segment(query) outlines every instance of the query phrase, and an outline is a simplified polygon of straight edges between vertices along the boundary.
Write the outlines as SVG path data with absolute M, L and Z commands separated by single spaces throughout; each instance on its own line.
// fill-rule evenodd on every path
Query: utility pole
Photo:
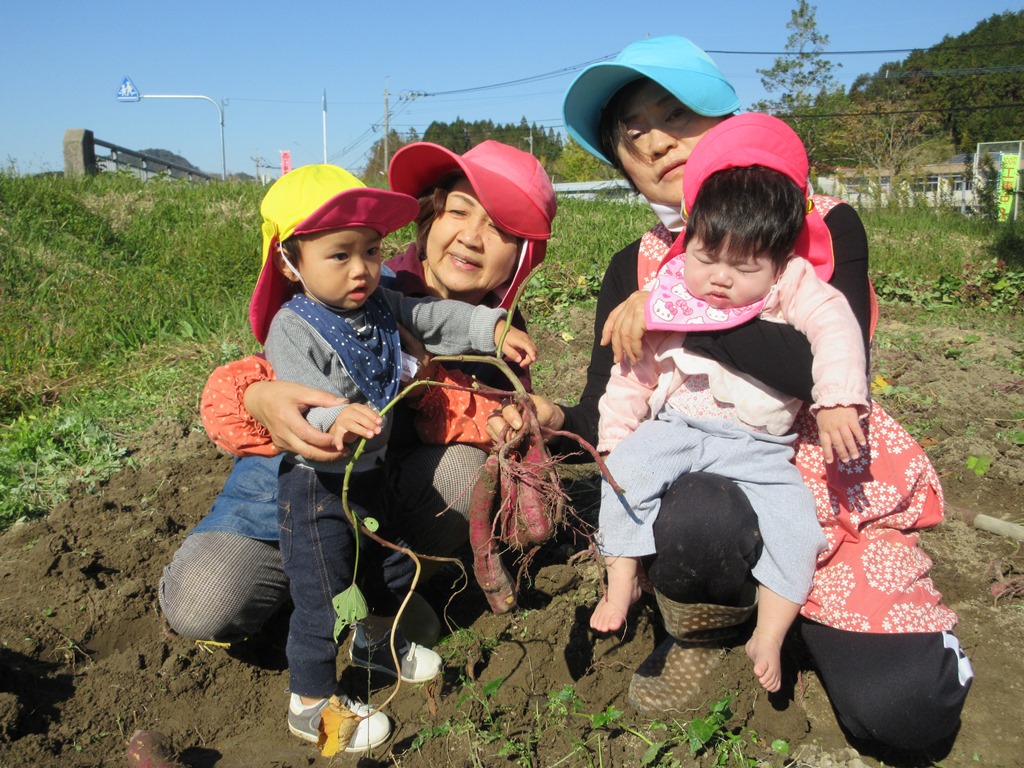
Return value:
M 389 164 L 389 97 L 388 84 L 389 78 L 386 78 L 384 94 L 384 169 L 383 173 L 386 175 Z
M 326 92 L 325 88 L 323 92 L 322 107 L 323 137 L 323 163 L 327 164 L 327 111 Z
M 255 174 L 257 183 L 262 183 L 262 179 L 260 175 L 260 167 L 270 167 L 265 164 L 264 158 L 258 155 L 254 155 L 249 158 L 255 163 Z

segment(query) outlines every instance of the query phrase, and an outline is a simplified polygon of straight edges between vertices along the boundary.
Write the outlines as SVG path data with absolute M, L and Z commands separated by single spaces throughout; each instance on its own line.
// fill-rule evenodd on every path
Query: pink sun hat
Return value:
M 683 203 L 685 216 L 687 202 L 695 200 L 704 181 L 716 172 L 731 168 L 762 166 L 782 173 L 795 182 L 806 197 L 809 191 L 808 179 L 809 163 L 803 143 L 793 129 L 780 119 L 761 113 L 743 113 L 726 119 L 711 129 L 699 140 L 686 163 L 683 181 Z M 831 277 L 835 266 L 831 237 L 827 226 L 809 198 L 804 226 L 794 245 L 794 253 L 810 262 L 821 279 L 827 282 Z
M 351 173 L 335 165 L 319 164 L 299 167 L 281 177 L 270 187 L 261 204 L 263 245 L 261 271 L 250 303 L 249 314 L 251 326 L 258 341 L 264 344 L 272 320 L 277 311 L 293 292 L 294 287 L 277 268 L 272 257 L 280 243 L 295 235 L 308 234 L 350 227 L 367 227 L 384 236 L 412 222 L 418 210 L 418 201 L 409 195 L 367 187 Z
M 508 308 L 519 286 L 544 259 L 552 222 L 557 210 L 554 190 L 546 172 L 538 160 L 529 153 L 500 142 L 489 140 L 477 145 L 461 155 L 439 145 L 427 142 L 417 142 L 404 146 L 396 152 L 389 166 L 389 185 L 392 190 L 418 197 L 428 193 L 447 175 L 453 172 L 463 172 L 489 217 L 500 229 L 527 242 L 512 278 L 504 287 L 500 306 Z

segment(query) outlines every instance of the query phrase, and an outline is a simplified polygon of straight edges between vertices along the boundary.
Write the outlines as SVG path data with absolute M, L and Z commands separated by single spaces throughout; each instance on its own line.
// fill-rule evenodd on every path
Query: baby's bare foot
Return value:
M 777 692 L 781 686 L 781 643 L 774 638 L 755 630 L 745 647 L 746 653 L 753 663 L 753 670 L 760 683 L 767 692 Z
M 599 632 L 613 632 L 619 630 L 624 624 L 626 617 L 626 611 L 606 596 L 601 598 L 592 615 L 590 622 L 591 628 Z

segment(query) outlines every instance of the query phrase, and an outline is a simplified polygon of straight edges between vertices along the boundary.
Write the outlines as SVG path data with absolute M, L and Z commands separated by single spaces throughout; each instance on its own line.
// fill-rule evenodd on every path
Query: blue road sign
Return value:
M 141 98 L 141 94 L 129 77 L 125 76 L 117 92 L 117 100 L 124 102 L 138 102 Z

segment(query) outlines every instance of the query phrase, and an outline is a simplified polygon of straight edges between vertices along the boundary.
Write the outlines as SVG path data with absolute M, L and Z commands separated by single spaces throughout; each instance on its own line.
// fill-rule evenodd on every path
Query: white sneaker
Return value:
M 390 737 L 392 728 L 389 719 L 384 713 L 375 711 L 372 707 L 344 696 L 340 696 L 341 704 L 363 718 L 359 723 L 345 750 L 350 753 L 359 753 L 368 751 L 381 745 Z M 318 741 L 321 714 L 328 704 L 328 699 L 323 699 L 311 705 L 303 705 L 297 694 L 291 694 L 289 707 L 288 722 L 290 732 L 300 738 L 314 743 Z
M 400 628 L 395 635 L 395 647 L 400 662 L 401 678 L 404 682 L 417 683 L 427 682 L 439 674 L 443 666 L 442 658 L 433 650 L 406 640 Z M 390 647 L 390 636 L 386 635 L 372 645 L 368 643 L 366 634 L 362 624 L 356 624 L 349 650 L 350 658 L 355 665 L 384 673 L 392 677 L 398 676 L 395 669 Z
M 443 666 L 443 661 L 440 655 L 431 649 L 412 642 L 406 654 L 400 657 L 401 667 L 401 677 L 404 682 L 418 683 L 430 681 L 438 676 Z
M 442 633 L 442 627 L 440 619 L 428 601 L 417 592 L 413 592 L 399 622 L 399 626 L 407 639 L 423 647 L 431 648 L 437 645 Z

